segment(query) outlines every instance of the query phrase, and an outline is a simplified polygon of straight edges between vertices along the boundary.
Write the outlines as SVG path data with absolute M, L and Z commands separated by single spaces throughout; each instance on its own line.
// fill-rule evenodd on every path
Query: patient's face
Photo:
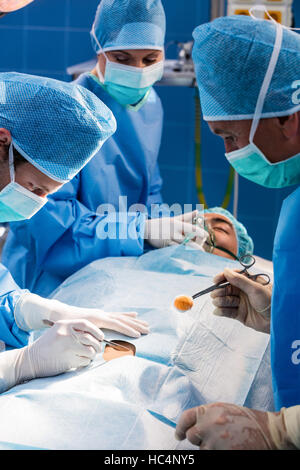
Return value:
M 225 216 L 215 213 L 204 213 L 205 221 L 209 228 L 213 230 L 215 237 L 215 244 L 224 248 L 230 251 L 237 256 L 238 245 L 236 236 L 234 228 L 231 222 Z M 233 259 L 230 255 L 215 247 L 212 252 L 212 253 L 219 256 Z

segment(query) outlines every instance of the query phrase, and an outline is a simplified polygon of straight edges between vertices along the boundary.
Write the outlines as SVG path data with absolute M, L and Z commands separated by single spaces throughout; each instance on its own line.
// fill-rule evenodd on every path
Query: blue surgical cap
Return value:
M 208 121 L 253 119 L 258 97 L 263 83 L 273 50 L 276 36 L 276 26 L 272 21 L 257 19 L 241 15 L 236 15 L 231 17 L 221 17 L 209 23 L 201 25 L 194 30 L 193 35 L 194 39 L 193 56 L 200 95 L 201 105 L 204 119 Z M 283 27 L 283 39 L 278 59 L 264 103 L 260 118 L 267 118 L 292 114 L 300 109 L 299 76 L 300 50 L 300 35 Z
M 164 9 L 160 0 L 102 0 L 98 7 L 91 33 L 92 44 L 95 51 L 98 55 L 102 51 L 132 49 L 152 49 L 163 50 L 164 46 L 166 23 Z
M 253 241 L 248 234 L 246 229 L 244 225 L 235 218 L 230 212 L 225 209 L 221 207 L 215 207 L 204 210 L 204 214 L 207 213 L 219 214 L 224 216 L 230 221 L 233 226 L 236 235 L 238 248 L 237 255 L 239 257 L 248 254 L 253 254 L 254 246 Z
M 33 76 L 11 72 L 12 73 L 0 73 L 0 126 L 10 131 L 13 144 L 22 156 L 43 173 L 55 180 L 62 183 L 71 180 L 94 155 L 102 145 L 116 130 L 116 121 L 111 111 L 92 93 L 80 86 L 43 77 Z

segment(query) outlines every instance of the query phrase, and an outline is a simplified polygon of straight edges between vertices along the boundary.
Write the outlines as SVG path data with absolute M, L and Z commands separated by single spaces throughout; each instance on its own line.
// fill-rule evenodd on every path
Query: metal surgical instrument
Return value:
M 111 346 L 115 349 L 120 350 L 124 350 L 129 351 L 131 350 L 123 345 L 119 344 L 118 344 L 114 342 L 103 339 L 102 342 L 104 342 L 106 344 Z
M 239 274 L 244 274 L 250 279 L 257 282 L 258 277 L 264 278 L 265 282 L 262 283 L 262 285 L 268 285 L 271 281 L 270 277 L 267 273 L 254 274 L 250 274 L 247 270 L 255 264 L 255 258 L 251 255 L 246 254 L 246 255 L 241 256 L 238 260 L 243 267 Z M 193 295 L 191 299 L 195 299 L 199 297 L 215 290 L 226 287 L 231 283 L 222 281 L 221 282 L 201 291 Z M 248 258 L 251 262 L 246 262 Z

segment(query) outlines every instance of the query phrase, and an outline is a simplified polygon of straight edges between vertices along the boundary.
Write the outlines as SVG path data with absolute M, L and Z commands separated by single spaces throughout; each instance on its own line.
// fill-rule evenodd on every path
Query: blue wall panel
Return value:
M 63 80 L 71 80 L 66 71 L 67 67 L 94 58 L 94 53 L 90 43 L 89 32 L 99 0 L 38 0 L 24 9 L 0 19 L 0 71 L 13 70 L 33 74 L 44 75 Z M 166 203 L 197 204 L 198 200 L 195 184 L 194 131 L 195 123 L 194 88 L 156 87 L 164 105 L 165 119 L 162 143 L 159 159 L 162 174 L 164 178 L 163 195 Z M 264 189 L 240 177 L 239 218 L 248 228 L 255 242 L 255 253 L 271 259 L 273 239 L 282 201 L 294 188 L 285 189 L 280 191 Z M 167 58 L 175 58 L 176 48 L 174 41 L 192 41 L 192 31 L 197 25 L 210 20 L 210 0 L 163 0 L 167 18 Z M 206 199 L 210 206 L 219 205 L 223 199 L 229 171 L 229 166 L 224 156 L 222 140 L 211 134 L 206 123 L 201 121 L 201 146 L 203 166 L 203 182 Z M 294 1 L 294 10 L 296 26 L 300 26 L 300 2 Z M 232 209 L 232 201 L 229 208 Z
M 39 29 L 42 27 L 61 28 L 65 28 L 67 24 L 67 17 L 69 2 L 64 1 L 60 0 L 38 0 L 29 5 L 24 11 L 25 13 L 25 26 L 30 27 L 36 27 Z

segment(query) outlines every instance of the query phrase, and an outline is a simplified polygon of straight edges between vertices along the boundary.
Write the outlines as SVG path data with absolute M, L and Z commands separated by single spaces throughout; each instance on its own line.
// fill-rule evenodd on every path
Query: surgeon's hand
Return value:
M 203 245 L 208 236 L 208 232 L 196 224 L 193 224 L 193 219 L 197 216 L 198 212 L 196 209 L 195 211 L 172 217 L 165 217 L 146 220 L 145 227 L 144 239 L 148 241 L 153 247 L 158 248 L 167 247 L 165 246 L 180 244 L 183 242 L 187 235 L 194 234 L 194 236 L 189 243 L 189 245 L 197 249 L 202 249 L 204 252 Z
M 102 331 L 90 322 L 86 320 L 62 320 L 57 322 L 28 347 L 24 357 L 33 372 L 33 377 L 40 377 L 56 375 L 66 371 L 72 368 L 76 368 L 88 365 L 96 354 L 101 352 L 101 346 L 104 335 Z
M 100 309 L 92 308 L 84 308 L 71 306 L 54 299 L 45 299 L 35 294 L 27 293 L 18 302 L 15 309 L 15 314 L 16 322 L 20 328 L 26 331 L 45 328 L 45 326 L 50 326 L 54 323 L 61 320 L 78 320 L 80 319 L 87 320 L 99 328 L 104 328 L 119 332 L 125 335 L 137 338 L 144 334 L 149 334 L 149 326 L 147 322 L 137 319 L 137 312 L 126 312 L 122 313 L 118 312 L 109 313 Z
M 104 338 L 103 332 L 89 321 L 83 320 L 63 320 L 57 322 L 33 343 L 23 348 L 4 352 L 0 354 L 0 392 L 7 390 L 15 385 L 34 378 L 58 375 L 70 369 L 86 366 L 90 363 L 97 353 L 102 351 L 101 343 Z
M 51 316 L 53 322 L 55 318 L 63 316 L 65 318 L 83 318 L 91 322 L 99 328 L 109 329 L 131 337 L 137 338 L 141 336 L 141 334 L 148 334 L 150 330 L 147 322 L 137 319 L 137 312 L 113 312 L 109 313 L 98 309 L 87 309 L 76 307 L 70 307 L 64 303 L 61 311 L 54 310 Z
M 280 412 L 276 413 L 258 411 L 226 403 L 215 403 L 204 405 L 187 410 L 182 414 L 177 425 L 175 437 L 179 440 L 187 438 L 191 443 L 200 447 L 200 449 L 211 450 L 257 450 L 296 449 L 291 437 L 287 431 L 286 427 L 285 416 L 286 409 L 283 408 Z
M 216 315 L 235 319 L 247 326 L 261 332 L 270 333 L 271 298 L 272 294 L 272 287 L 270 284 L 266 286 L 262 285 L 259 280 L 256 282 L 233 270 L 226 268 L 223 273 L 219 274 L 214 278 L 214 282 L 217 283 L 225 281 L 229 281 L 231 285 L 224 288 L 217 289 L 211 293 L 211 297 L 216 308 L 213 313 Z

